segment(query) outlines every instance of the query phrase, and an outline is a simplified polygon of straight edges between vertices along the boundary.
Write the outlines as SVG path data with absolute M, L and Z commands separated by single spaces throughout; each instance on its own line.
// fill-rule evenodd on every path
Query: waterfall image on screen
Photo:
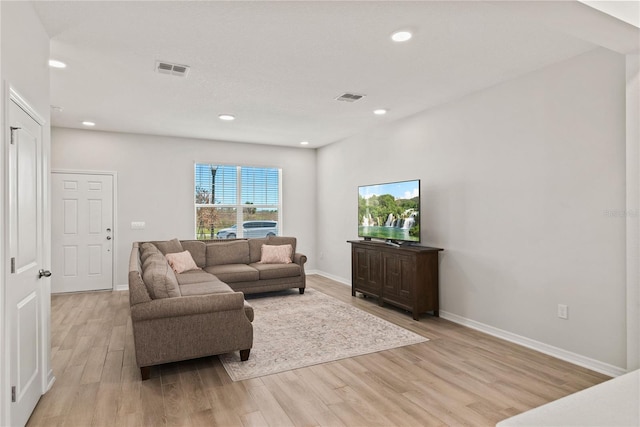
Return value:
M 420 180 L 397 182 L 360 186 L 358 192 L 358 233 L 359 237 L 381 239 L 395 241 L 420 242 Z

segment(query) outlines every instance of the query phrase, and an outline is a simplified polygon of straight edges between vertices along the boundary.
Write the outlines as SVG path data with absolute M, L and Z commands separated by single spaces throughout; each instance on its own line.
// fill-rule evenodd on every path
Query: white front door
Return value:
M 53 172 L 52 177 L 52 265 L 56 274 L 52 278 L 52 292 L 57 293 L 109 289 L 113 289 L 113 260 L 112 251 L 114 234 L 113 229 L 113 175 L 105 174 L 64 173 Z
M 43 269 L 44 247 L 43 216 L 44 208 L 43 189 L 46 179 L 43 175 L 42 152 L 42 143 L 43 135 L 42 126 L 11 99 L 8 112 L 11 137 L 9 148 L 9 245 L 10 267 L 7 283 L 6 296 L 6 330 L 10 344 L 9 348 L 11 392 L 12 401 L 10 411 L 11 425 L 25 425 L 43 392 L 42 379 L 42 372 L 44 368 L 42 347 L 46 342 L 43 338 L 42 323 L 42 282 L 50 273 Z

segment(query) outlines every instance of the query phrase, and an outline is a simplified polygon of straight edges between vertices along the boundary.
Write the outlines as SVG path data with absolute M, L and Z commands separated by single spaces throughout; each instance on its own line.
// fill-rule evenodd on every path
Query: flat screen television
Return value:
M 385 240 L 389 242 L 410 242 L 419 243 L 421 239 L 420 232 L 420 179 L 379 184 L 358 186 L 358 236 L 368 240 L 372 238 Z

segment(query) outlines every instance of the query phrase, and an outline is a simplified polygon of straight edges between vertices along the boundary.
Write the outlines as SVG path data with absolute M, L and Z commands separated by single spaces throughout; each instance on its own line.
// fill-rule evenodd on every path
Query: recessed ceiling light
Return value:
M 309 143 L 309 141 L 302 141 L 301 140 L 300 145 L 308 145 Z
M 230 121 L 235 120 L 235 116 L 228 114 L 221 114 L 217 117 L 219 117 L 219 119 L 226 121 Z
M 376 115 L 384 115 L 386 114 L 388 110 L 384 109 L 377 109 L 372 112 Z
M 404 42 L 410 40 L 412 37 L 412 33 L 408 31 L 397 31 L 391 35 L 391 39 L 396 42 Z
M 84 121 L 83 120 L 82 125 L 86 126 L 91 127 L 95 126 L 95 123 L 90 121 Z
M 50 59 L 48 63 L 50 67 L 57 68 L 66 68 L 67 65 L 64 63 L 58 60 L 56 60 Z

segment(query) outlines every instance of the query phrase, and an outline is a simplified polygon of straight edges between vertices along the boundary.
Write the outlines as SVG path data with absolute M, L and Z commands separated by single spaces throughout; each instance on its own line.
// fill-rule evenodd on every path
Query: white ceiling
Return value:
M 44 1 L 33 3 L 51 39 L 51 57 L 67 63 L 67 69 L 51 69 L 51 105 L 62 107 L 62 111 L 51 110 L 52 125 L 82 129 L 82 120 L 95 121 L 97 130 L 114 131 L 293 146 L 306 139 L 313 149 L 374 127 L 379 123 L 401 118 L 598 47 L 592 37 L 601 23 L 609 38 L 613 27 L 622 39 L 638 36 L 637 27 L 598 12 L 576 1 L 556 12 L 546 2 L 378 1 L 366 2 L 342 1 L 119 1 Z M 186 79 L 154 72 L 157 59 L 192 67 Z M 410 29 L 414 34 L 413 40 L 400 44 L 391 41 L 389 35 L 397 29 Z M 589 14 L 583 34 L 566 24 L 581 14 Z M 367 95 L 356 103 L 337 102 L 333 99 L 345 92 Z M 234 122 L 223 122 L 216 117 L 224 112 L 238 117 Z M 372 115 L 375 108 L 389 108 L 387 116 Z

